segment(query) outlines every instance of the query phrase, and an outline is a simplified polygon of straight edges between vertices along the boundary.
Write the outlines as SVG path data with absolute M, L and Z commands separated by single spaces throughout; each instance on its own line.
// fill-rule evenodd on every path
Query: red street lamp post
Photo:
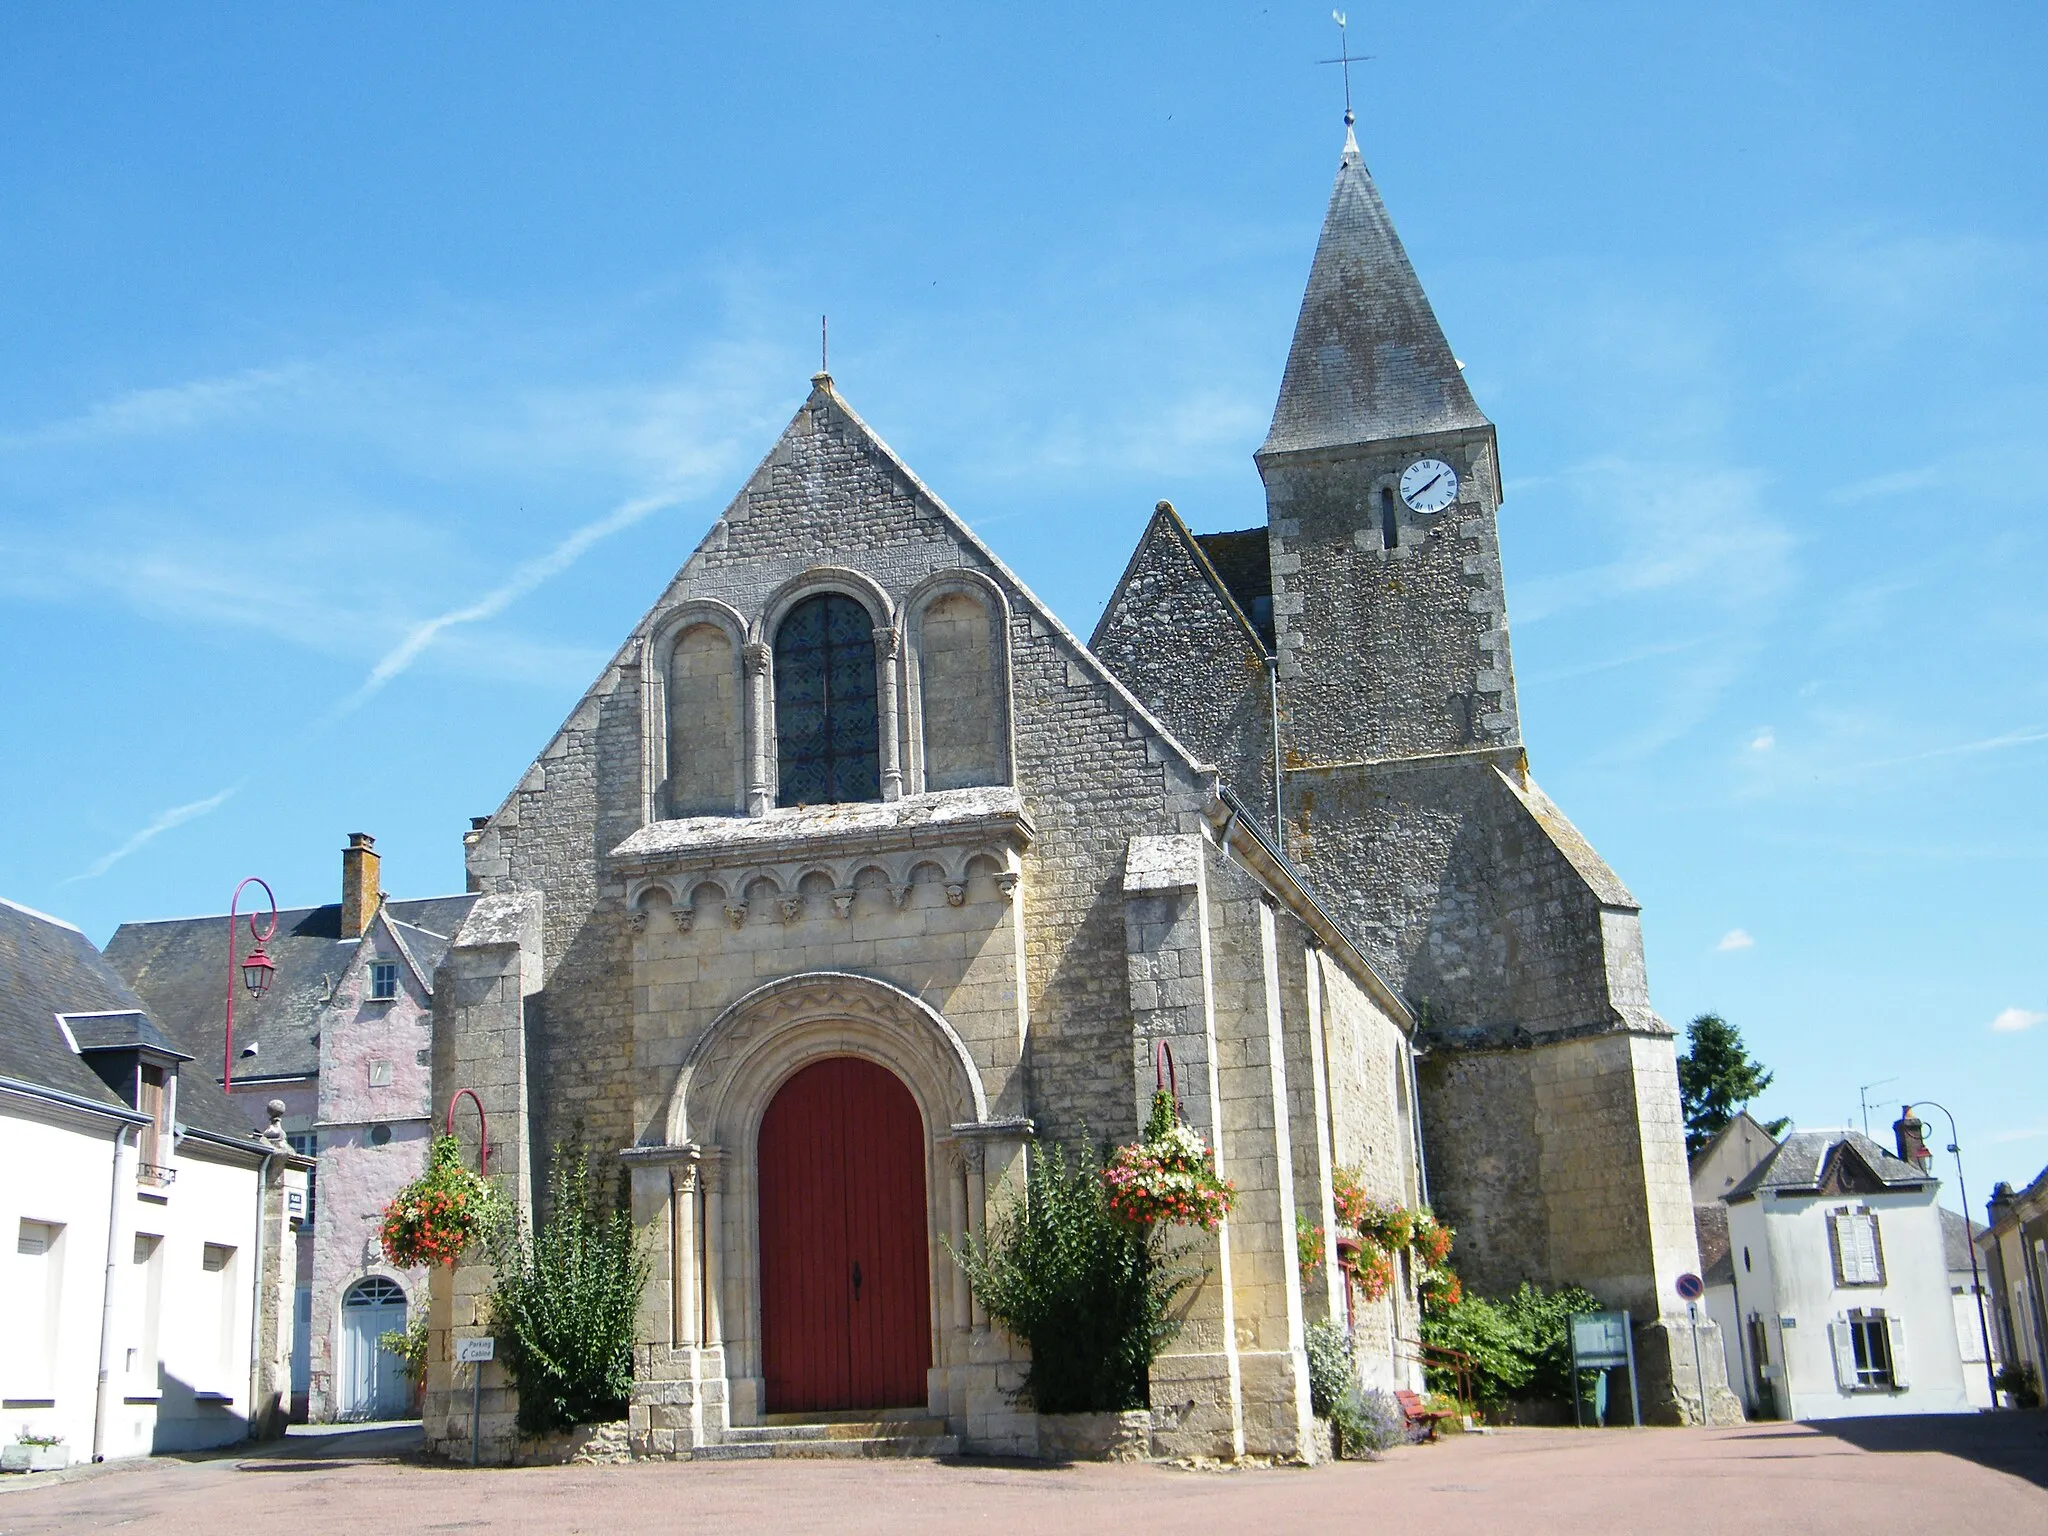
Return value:
M 234 1016 L 237 970 L 252 999 L 260 999 L 268 989 L 276 967 L 263 946 L 274 937 L 279 919 L 274 895 L 267 883 L 258 877 L 247 877 L 237 886 L 231 904 L 228 944 L 228 973 L 223 1078 L 223 1091 L 231 1091 L 234 1050 Z M 249 930 L 256 948 L 237 965 L 236 950 L 236 927 L 240 894 L 252 883 L 261 886 L 270 906 L 268 926 L 259 930 L 256 912 L 248 915 Z

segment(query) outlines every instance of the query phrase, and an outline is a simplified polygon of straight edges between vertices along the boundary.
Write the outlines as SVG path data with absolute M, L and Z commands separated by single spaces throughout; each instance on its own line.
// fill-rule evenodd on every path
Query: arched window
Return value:
M 778 805 L 790 806 L 880 800 L 879 727 L 873 621 L 864 605 L 841 594 L 823 594 L 799 602 L 783 619 L 773 640 L 779 782 Z

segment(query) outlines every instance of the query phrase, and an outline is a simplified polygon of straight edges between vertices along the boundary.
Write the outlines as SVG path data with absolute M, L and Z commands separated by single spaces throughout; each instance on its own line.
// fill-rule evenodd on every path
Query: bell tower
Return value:
M 1350 763 L 1520 746 L 1496 525 L 1500 486 L 1495 430 L 1472 397 L 1349 129 L 1268 436 L 1255 458 L 1267 492 L 1275 629 L 1290 763 Z

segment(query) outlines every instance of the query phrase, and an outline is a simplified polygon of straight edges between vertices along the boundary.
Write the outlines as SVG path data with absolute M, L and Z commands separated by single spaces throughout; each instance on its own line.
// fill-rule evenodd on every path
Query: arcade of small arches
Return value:
M 939 572 L 921 582 L 898 604 L 869 576 L 842 567 L 816 567 L 786 583 L 751 617 L 716 599 L 695 598 L 659 615 L 644 648 L 650 820 L 764 814 L 781 807 L 891 800 L 932 791 L 1007 784 L 1013 775 L 1009 605 L 1001 588 L 983 573 L 963 568 Z
M 628 924 L 635 933 L 646 930 L 651 910 L 665 905 L 678 932 L 693 932 L 701 914 L 722 915 L 733 928 L 743 927 L 755 914 L 778 914 L 783 924 L 801 921 L 807 913 L 830 910 L 841 919 L 851 918 L 862 895 L 886 896 L 893 909 L 904 909 L 917 884 L 927 882 L 943 887 L 948 905 L 963 906 L 978 879 L 986 877 L 996 895 L 1012 900 L 1022 878 L 1016 854 L 1008 850 L 950 854 L 942 858 L 921 850 L 893 857 L 870 855 L 839 863 L 811 860 L 796 864 L 754 866 L 743 871 L 639 877 L 628 886 Z

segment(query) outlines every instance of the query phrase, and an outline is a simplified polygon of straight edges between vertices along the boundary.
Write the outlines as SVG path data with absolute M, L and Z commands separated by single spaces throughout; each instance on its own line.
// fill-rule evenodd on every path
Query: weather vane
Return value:
M 1344 121 L 1347 127 L 1353 126 L 1355 120 L 1352 105 L 1349 70 L 1350 63 L 1367 61 L 1375 56 L 1353 56 L 1348 54 L 1348 30 L 1347 17 L 1344 12 L 1332 10 L 1332 17 L 1340 31 L 1340 57 L 1317 61 L 1321 64 L 1343 66 L 1345 105 Z

